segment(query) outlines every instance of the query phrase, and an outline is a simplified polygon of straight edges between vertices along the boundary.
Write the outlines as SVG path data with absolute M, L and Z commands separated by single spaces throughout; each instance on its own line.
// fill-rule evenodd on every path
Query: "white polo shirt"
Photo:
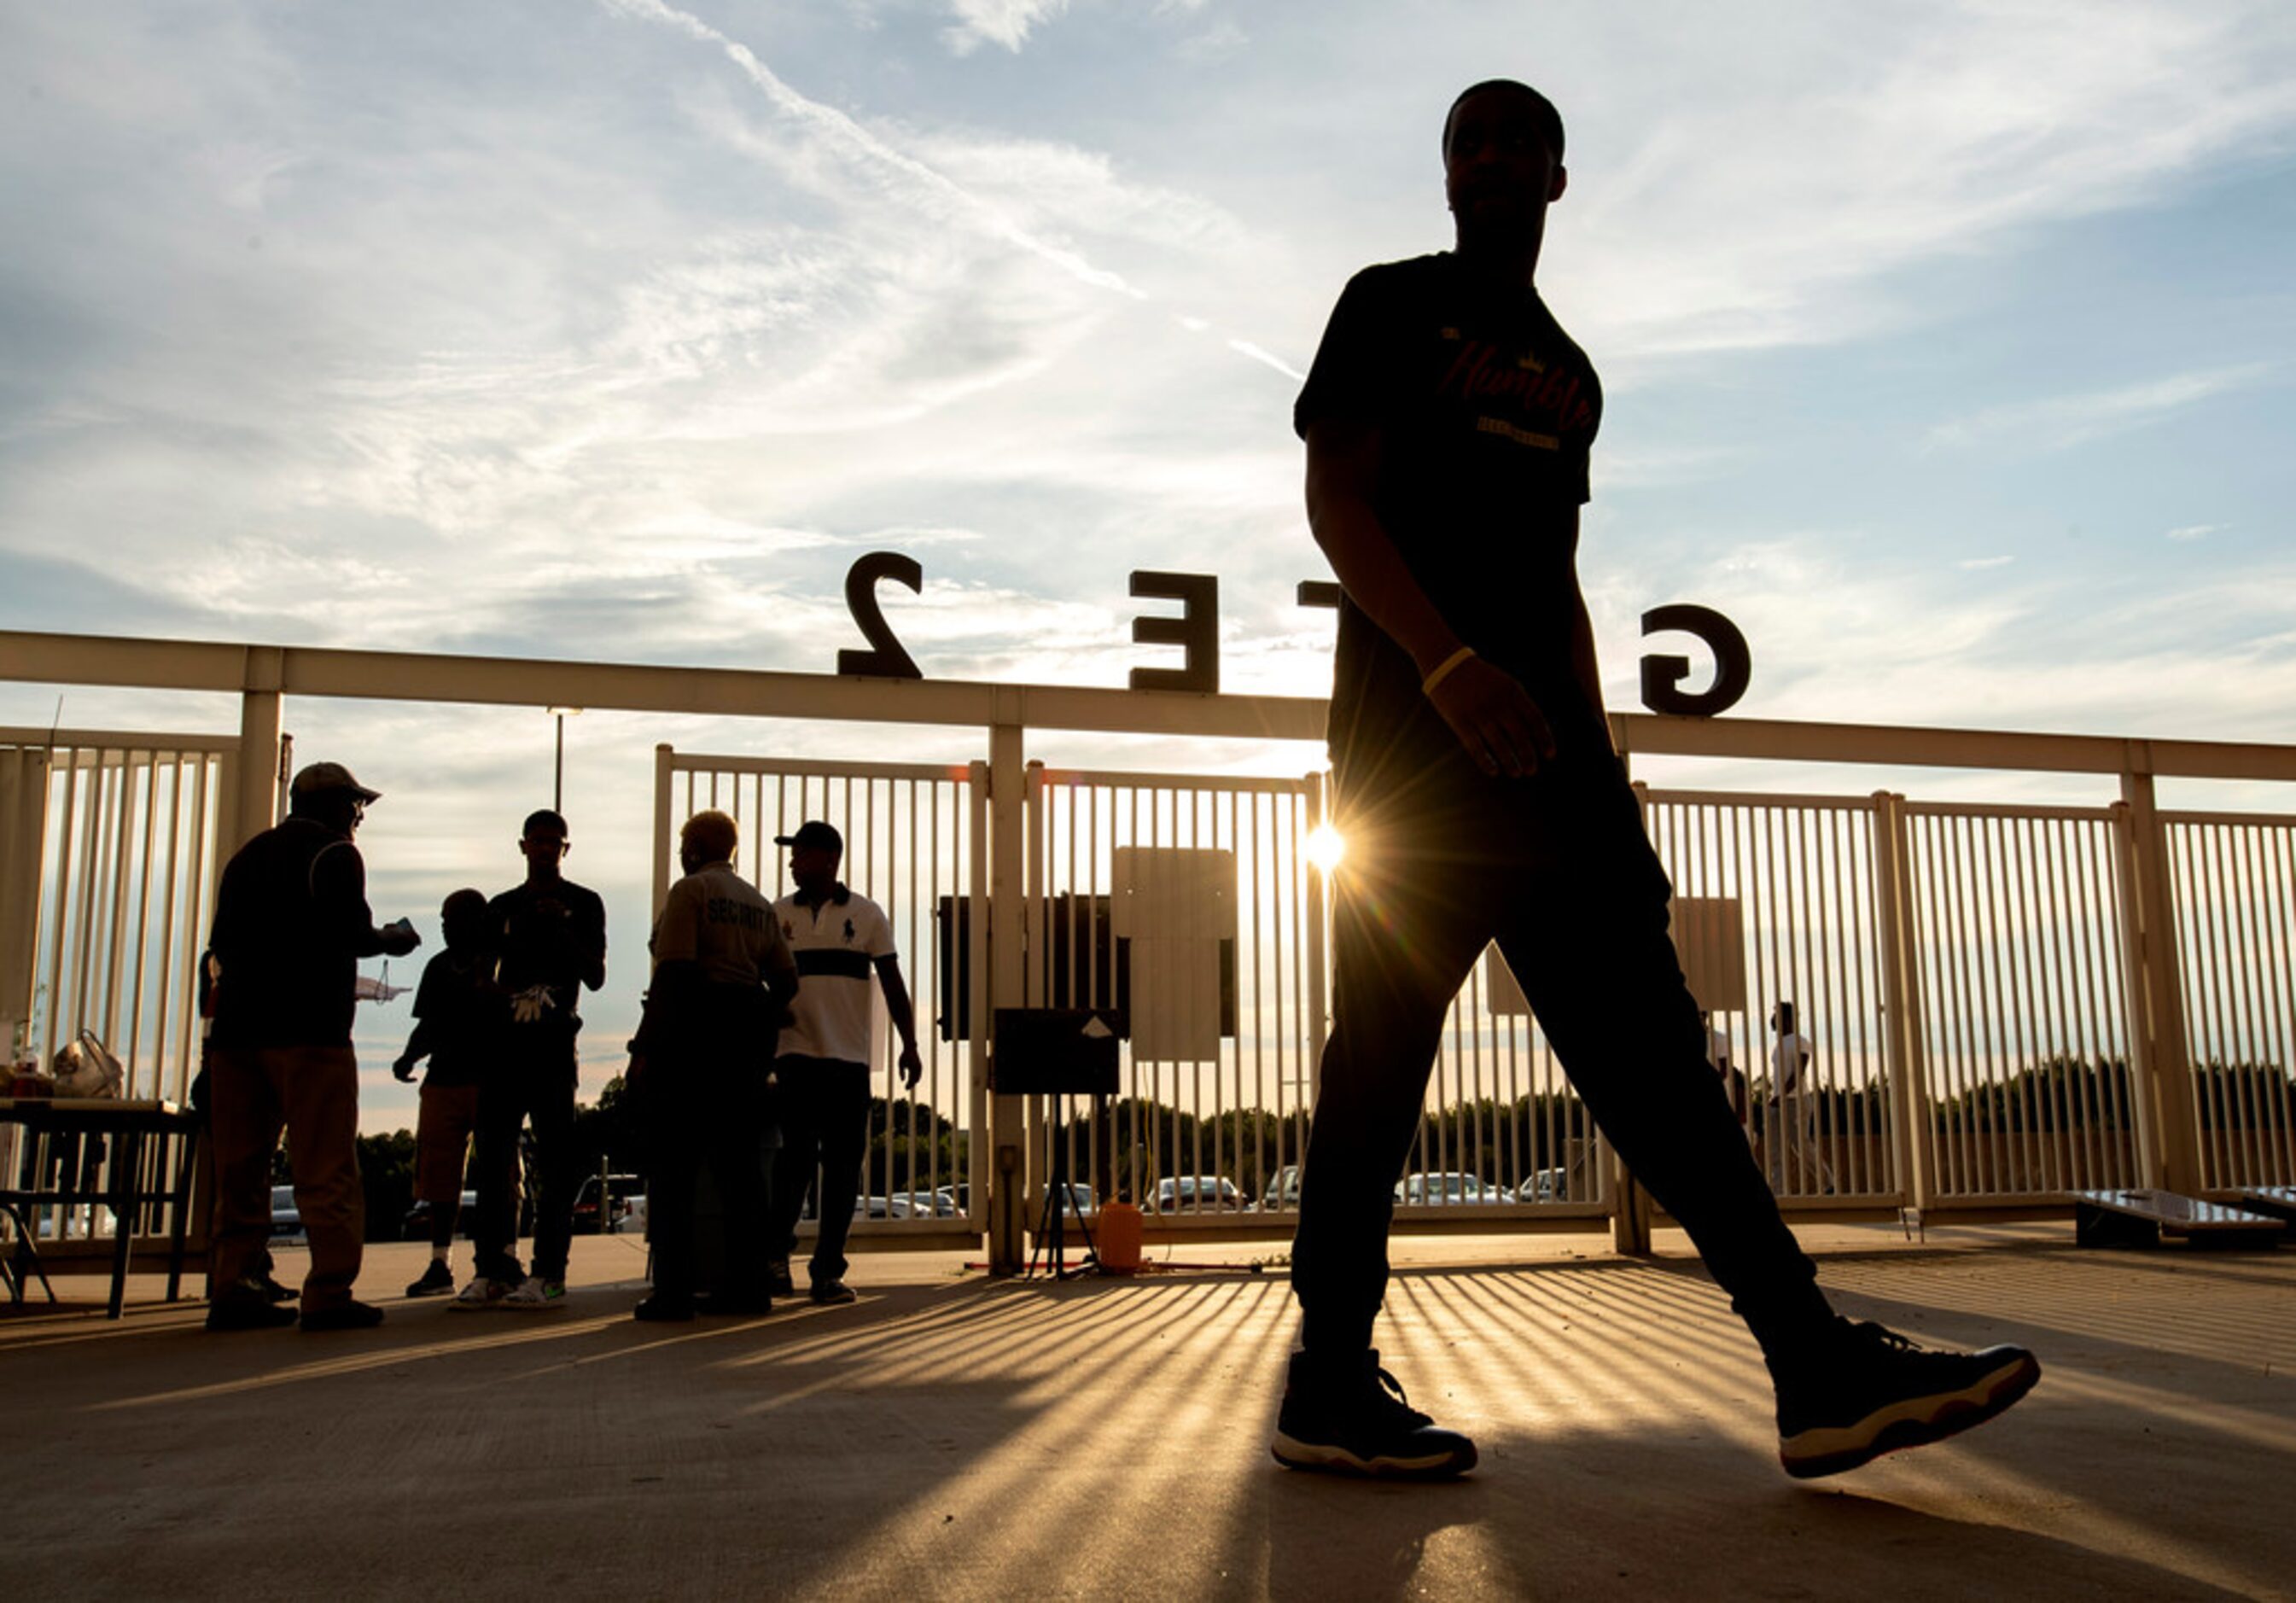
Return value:
M 896 955 L 891 926 L 883 910 L 870 899 L 840 884 L 816 910 L 793 893 L 774 903 L 783 935 L 796 958 L 800 985 L 791 1009 L 793 1022 L 782 1030 L 777 1048 L 778 1056 L 818 1057 L 865 1065 L 871 1061 L 875 959 Z

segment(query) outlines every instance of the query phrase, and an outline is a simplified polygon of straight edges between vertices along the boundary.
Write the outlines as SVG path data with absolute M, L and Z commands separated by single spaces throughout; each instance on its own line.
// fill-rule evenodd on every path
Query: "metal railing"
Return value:
M 2244 1183 L 2296 1180 L 2290 1069 L 2292 842 L 2289 819 L 2159 812 L 2155 777 L 2296 784 L 2296 746 L 1632 715 L 1611 719 L 1622 754 L 2097 776 L 2120 787 L 2112 810 L 1940 807 L 1881 792 L 1868 801 L 1671 792 L 1648 799 L 1653 837 L 1689 904 L 1734 901 L 1744 948 L 1743 1007 L 1719 1005 L 1733 1059 L 1754 1079 L 1775 1081 L 1768 1007 L 1791 999 L 1814 1052 L 1798 1109 L 1781 1097 L 1774 1178 L 1796 1208 L 2047 1206 L 2073 1187 L 2126 1179 L 2220 1194 Z M 912 953 L 938 949 L 925 900 L 970 908 L 963 1037 L 934 1047 L 935 1086 L 916 1104 L 962 1123 L 972 1192 L 963 1224 L 985 1224 L 992 1262 L 1013 1268 L 1044 1179 L 1022 1098 L 984 1092 L 985 1025 L 991 1006 L 1029 995 L 1032 917 L 1040 941 L 1059 896 L 1097 895 L 1091 875 L 1053 878 L 1062 841 L 1051 801 L 1031 805 L 1028 742 L 1052 729 L 1144 735 L 1218 742 L 1314 740 L 1323 703 L 1290 698 L 463 657 L 0 632 L 0 677 L 51 685 L 234 693 L 242 711 L 235 742 L 89 738 L 111 749 L 235 751 L 239 772 L 270 779 L 287 697 L 313 696 L 970 727 L 984 735 L 988 756 L 931 806 L 872 800 L 871 785 L 816 790 L 792 810 L 827 809 L 862 839 L 872 807 L 934 823 L 949 865 L 884 885 Z M 181 1082 L 183 991 L 137 980 L 152 964 L 189 979 L 196 912 L 158 921 L 172 900 L 162 809 L 146 836 L 139 802 L 119 825 L 100 809 L 63 859 L 39 859 L 40 941 L 74 954 L 66 995 L 130 1042 L 139 1083 Z M 1589 1183 L 1491 1218 L 1546 1218 L 1575 1206 L 1633 1218 L 1633 1196 L 1606 1189 L 1600 1154 L 1570 1153 L 1571 1104 L 1531 1020 L 1510 1010 L 1501 966 L 1486 962 L 1462 989 L 1412 1163 L 1427 1174 L 1475 1173 L 1549 1196 L 1555 1167 Z M 1267 885 L 1249 841 L 1226 846 L 1264 918 L 1281 907 L 1291 946 L 1270 926 L 1235 929 L 1236 1040 L 1200 1056 L 1147 1056 L 1148 1089 L 1198 1117 L 1269 1098 L 1274 1157 L 1296 1152 L 1324 978 L 1305 953 L 1311 920 Z M 272 787 L 160 760 L 160 792 L 205 783 L 218 811 L 204 872 L 274 816 Z M 768 813 L 763 772 L 727 769 L 718 784 L 747 783 L 753 831 Z M 933 963 L 911 963 L 929 1013 L 947 1009 Z M 775 785 L 842 779 L 784 764 Z M 1236 1148 L 1215 1128 L 1207 1164 Z M 1499 1114 L 1529 1097 L 1532 1124 Z M 23 971 L 0 949 L 0 982 Z M 160 958 L 149 931 L 178 942 Z M 672 810 L 666 769 L 657 811 Z

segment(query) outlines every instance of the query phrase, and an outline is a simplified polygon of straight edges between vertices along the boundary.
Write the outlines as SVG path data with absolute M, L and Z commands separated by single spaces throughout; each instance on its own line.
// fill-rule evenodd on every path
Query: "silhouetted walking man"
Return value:
M 1669 890 L 1611 744 L 1574 555 L 1603 395 L 1594 370 L 1533 286 L 1548 204 L 1564 193 L 1563 128 L 1552 103 L 1522 84 L 1496 80 L 1471 87 L 1450 108 L 1442 145 L 1457 250 L 1359 272 L 1340 299 L 1294 414 L 1306 443 L 1308 519 L 1345 591 L 1329 728 L 1339 825 L 1351 843 L 1337 899 L 1335 1014 L 1305 1169 L 1292 1279 L 1304 1314 L 1274 1447 L 1294 1467 L 1432 1479 L 1472 1467 L 1474 1444 L 1409 1408 L 1371 1344 L 1386 1281 L 1392 1191 L 1409 1150 L 1447 1007 L 1485 943 L 1496 938 L 1578 1092 L 1621 1156 L 1693 1239 L 1762 1346 L 1776 1386 L 1782 1461 L 1794 1476 L 1828 1475 L 1993 1416 L 2025 1393 L 2039 1373 L 2030 1353 L 2006 1346 L 1972 1355 L 1926 1352 L 1879 1327 L 1834 1317 L 1737 1129 L 1667 935 Z
M 377 954 L 405 955 L 420 942 L 410 925 L 375 928 L 367 902 L 363 859 L 352 841 L 367 805 L 379 798 L 338 763 L 320 762 L 303 768 L 291 784 L 289 818 L 242 846 L 224 868 L 209 943 L 217 964 L 215 1022 L 209 1040 L 209 1113 L 217 1188 L 209 1329 L 245 1329 L 292 1322 L 295 1317 L 268 1297 L 269 1170 L 283 1127 L 296 1199 L 310 1245 L 310 1265 L 301 1291 L 300 1322 L 305 1330 L 361 1328 L 381 1323 L 383 1311 L 351 1296 L 363 1258 L 364 1197 L 357 1155 L 358 1070 L 351 1037 L 358 958 Z

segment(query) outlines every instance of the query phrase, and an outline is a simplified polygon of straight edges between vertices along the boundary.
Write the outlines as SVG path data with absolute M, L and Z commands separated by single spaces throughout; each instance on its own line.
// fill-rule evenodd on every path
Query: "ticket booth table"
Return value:
M 0 1130 L 13 1130 L 15 1151 L 0 1176 L 0 1208 L 12 1221 L 17 1238 L 7 1253 L 12 1300 L 23 1301 L 28 1273 L 47 1282 L 39 1251 L 41 1221 L 55 1219 L 56 1239 L 62 1237 L 62 1210 L 95 1204 L 109 1207 L 113 1221 L 109 1317 L 120 1318 L 134 1243 L 144 1221 L 167 1208 L 169 1242 L 168 1301 L 177 1301 L 185 1254 L 196 1144 L 202 1126 L 198 1114 L 173 1102 L 154 1099 L 0 1097 Z

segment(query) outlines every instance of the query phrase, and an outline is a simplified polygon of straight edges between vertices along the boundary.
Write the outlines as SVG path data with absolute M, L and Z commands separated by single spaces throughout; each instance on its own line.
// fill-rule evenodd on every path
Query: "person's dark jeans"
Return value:
M 870 1089 L 868 1065 L 840 1060 L 784 1056 L 775 1061 L 783 1144 L 775 1166 L 774 1223 L 770 1237 L 780 1257 L 794 1254 L 797 1224 L 818 1164 L 817 1236 L 809 1271 L 816 1286 L 841 1279 L 849 1265 L 845 1254 L 866 1146 Z
M 1448 1006 L 1487 942 L 1496 938 L 1576 1091 L 1636 1178 L 1687 1232 L 1757 1337 L 1791 1340 L 1829 1315 L 1811 1265 L 1785 1226 L 1705 1055 L 1706 1037 L 1667 933 L 1670 888 L 1643 833 L 1636 798 L 1605 753 L 1508 785 L 1474 780 L 1464 765 L 1447 811 L 1435 818 L 1349 818 L 1342 786 L 1341 824 L 1351 841 L 1336 906 L 1334 1032 L 1326 1047 L 1302 1183 L 1292 1272 L 1308 1351 L 1333 1357 L 1366 1349 L 1386 1286 L 1393 1191 L 1410 1151 Z
M 531 1270 L 543 1280 L 564 1280 L 568 1264 L 576 1179 L 571 1140 L 578 1075 L 572 1037 L 552 1030 L 546 1039 L 520 1040 L 515 1032 L 481 1083 L 475 1157 L 479 1179 L 479 1218 L 474 1234 L 479 1273 L 489 1278 L 517 1281 L 522 1276 L 515 1253 L 520 1201 L 516 1188 L 520 1126 L 532 1121 L 537 1195 Z
M 732 1306 L 761 1307 L 768 1295 L 765 1271 L 772 1239 L 769 1220 L 773 1155 L 769 1147 L 765 1070 L 736 1050 L 649 1064 L 638 1103 L 649 1146 L 648 1223 L 655 1295 L 670 1303 L 690 1303 L 698 1287 L 696 1196 L 700 1174 L 707 1165 L 715 1180 L 721 1205 L 723 1270 L 718 1290 Z

